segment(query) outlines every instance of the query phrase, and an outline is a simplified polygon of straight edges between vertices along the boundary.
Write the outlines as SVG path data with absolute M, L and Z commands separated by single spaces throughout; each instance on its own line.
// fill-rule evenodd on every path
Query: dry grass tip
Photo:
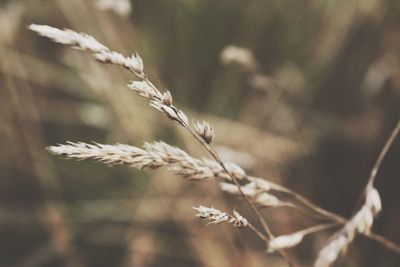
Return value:
M 213 224 L 228 223 L 233 225 L 235 227 L 247 227 L 249 224 L 247 220 L 236 211 L 234 210 L 232 215 L 223 212 L 219 210 L 212 207 L 211 208 L 203 206 L 198 206 L 200 207 L 193 207 L 193 209 L 197 211 L 196 217 L 200 219 L 205 219 L 211 221 L 206 225 Z

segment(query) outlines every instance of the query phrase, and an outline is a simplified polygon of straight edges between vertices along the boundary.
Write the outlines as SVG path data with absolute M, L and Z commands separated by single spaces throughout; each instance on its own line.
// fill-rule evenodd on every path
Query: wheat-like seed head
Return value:
M 333 227 L 338 225 L 335 223 L 328 224 L 330 223 L 326 224 L 321 224 L 313 226 L 312 227 L 303 229 L 290 234 L 283 235 L 272 238 L 268 243 L 268 252 L 280 251 L 280 250 L 294 247 L 301 243 L 305 236 L 320 231 Z
M 145 143 L 142 149 L 134 146 L 120 144 L 112 145 L 107 145 L 95 143 L 89 144 L 81 142 L 77 143 L 71 142 L 66 142 L 68 143 L 49 147 L 48 150 L 54 154 L 63 156 L 74 159 L 81 160 L 92 159 L 112 166 L 129 165 L 141 170 L 146 169 L 154 169 L 166 166 L 171 172 L 188 179 L 202 180 L 214 178 L 226 179 L 229 180 L 230 178 L 218 164 L 214 161 L 206 159 L 197 159 L 190 156 L 184 151 L 178 148 L 169 145 L 163 142 Z M 238 179 L 244 179 L 244 171 L 239 167 L 232 163 L 226 165 L 234 176 Z
M 198 206 L 200 207 L 193 207 L 193 209 L 197 211 L 196 217 L 200 219 L 205 219 L 211 221 L 207 224 L 214 224 L 227 223 L 231 224 L 236 227 L 247 227 L 248 225 L 248 221 L 236 211 L 234 209 L 233 214 L 233 215 L 228 214 L 212 207 L 211 208 L 203 206 Z
M 87 34 L 83 33 L 78 33 L 72 30 L 68 29 L 61 30 L 50 26 L 44 25 L 30 24 L 29 29 L 36 32 L 40 35 L 49 38 L 55 42 L 71 46 L 76 49 L 85 50 L 92 52 L 95 58 L 99 61 L 105 63 L 110 63 L 123 66 L 133 72 L 137 74 L 142 74 L 144 69 L 143 62 L 139 55 L 134 54 L 130 57 L 125 57 L 121 54 L 117 52 L 111 50 L 107 47 L 100 43 L 93 37 Z
M 49 38 L 55 42 L 71 46 L 78 49 L 88 51 L 92 53 L 95 59 L 103 63 L 108 63 L 122 66 L 134 73 L 142 81 L 132 81 L 127 86 L 140 96 L 144 97 L 150 100 L 150 105 L 165 114 L 170 119 L 179 122 L 177 123 L 188 125 L 188 121 L 187 117 L 183 111 L 178 109 L 172 105 L 172 94 L 168 91 L 162 93 L 147 77 L 144 72 L 144 66 L 143 61 L 138 54 L 134 54 L 130 57 L 126 57 L 119 53 L 111 50 L 100 43 L 93 37 L 84 33 L 80 33 L 67 29 L 62 30 L 45 25 L 30 24 L 29 28 L 41 35 Z
M 272 252 L 293 247 L 297 245 L 302 241 L 305 234 L 304 233 L 300 231 L 292 234 L 284 235 L 273 238 L 268 244 L 268 252 Z
M 128 87 L 134 91 L 137 95 L 156 101 L 162 101 L 163 97 L 163 94 L 152 86 L 150 85 L 148 81 L 131 81 L 128 85 Z
M 144 65 L 142 60 L 140 56 L 138 54 L 134 54 L 133 53 L 131 57 L 126 57 L 119 53 L 114 51 L 104 50 L 94 54 L 95 59 L 103 63 L 107 63 L 124 66 L 127 69 L 132 71 L 136 73 L 143 73 L 144 69 Z
M 105 51 L 110 51 L 107 47 L 98 42 L 95 38 L 84 33 L 78 33 L 74 31 L 68 29 L 62 30 L 49 26 L 45 25 L 41 25 L 31 24 L 28 28 L 36 32 L 40 35 L 51 39 L 55 42 L 63 44 L 72 46 L 77 49 L 93 51 L 91 52 L 95 53 L 99 53 Z
M 374 217 L 380 212 L 381 208 L 381 202 L 379 194 L 377 190 L 371 186 L 372 187 L 367 188 L 366 195 L 366 199 L 365 203 L 358 212 L 354 215 L 352 219 L 348 221 L 345 225 L 331 240 L 320 252 L 314 266 L 317 267 L 326 267 L 331 265 L 337 259 L 341 252 L 345 251 L 348 246 L 353 240 L 357 233 L 369 234 L 373 223 Z
M 201 121 L 195 121 L 194 124 L 195 131 L 200 135 L 207 144 L 210 144 L 212 141 L 214 137 L 214 129 L 208 122 L 204 121 L 200 122 Z
M 189 124 L 189 120 L 184 112 L 172 105 L 173 100 L 170 92 L 168 91 L 162 93 L 148 78 L 144 72 L 144 66 L 143 61 L 139 55 L 134 54 L 130 57 L 126 57 L 119 53 L 111 50 L 107 47 L 98 42 L 95 38 L 84 33 L 80 33 L 67 29 L 62 30 L 45 25 L 40 25 L 32 24 L 28 28 L 41 35 L 47 37 L 56 42 L 72 46 L 79 49 L 91 52 L 97 60 L 103 63 L 109 63 L 122 66 L 134 73 L 141 81 L 132 81 L 127 86 L 140 96 L 144 97 L 150 100 L 150 105 L 164 114 L 170 119 L 177 122 L 181 125 L 197 138 L 202 138 L 208 145 L 211 141 L 213 136 L 213 127 L 207 123 L 199 123 L 195 125 L 197 130 L 192 130 Z M 217 155 L 214 152 L 213 156 Z

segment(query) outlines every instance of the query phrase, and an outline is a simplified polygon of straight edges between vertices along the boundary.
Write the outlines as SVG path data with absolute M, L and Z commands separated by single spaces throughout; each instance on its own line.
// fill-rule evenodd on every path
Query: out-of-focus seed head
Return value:
M 163 94 L 150 85 L 148 81 L 131 81 L 128 85 L 128 87 L 140 96 L 153 100 L 158 101 L 162 99 L 163 98 Z
M 163 104 L 170 106 L 171 106 L 173 101 L 171 93 L 168 91 L 167 91 L 163 93 L 163 97 L 162 100 Z
M 212 141 L 214 137 L 214 129 L 208 122 L 204 121 L 201 122 L 197 121 L 193 123 L 195 124 L 194 125 L 195 131 L 200 135 L 207 144 L 210 144 Z
M 302 240 L 304 236 L 304 232 L 297 232 L 292 234 L 279 236 L 272 239 L 270 241 L 268 245 L 268 252 L 272 252 L 293 247 L 299 244 Z
M 144 70 L 144 66 L 142 58 L 137 54 L 132 54 L 132 56 L 127 58 L 127 63 L 126 61 L 125 67 L 126 67 L 131 70 L 137 73 L 142 74 Z

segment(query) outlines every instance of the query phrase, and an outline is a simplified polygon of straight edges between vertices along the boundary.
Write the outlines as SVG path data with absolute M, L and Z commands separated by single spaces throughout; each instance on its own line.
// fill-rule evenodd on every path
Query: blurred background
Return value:
M 284 185 L 309 198 L 322 207 L 347 217 L 358 207 L 357 202 L 380 150 L 400 116 L 400 2 L 396 0 L 313 0 L 307 1 L 223 0 L 113 0 L 2 0 L 0 7 L 0 266 L 30 267 L 39 266 L 208 266 L 282 266 L 278 257 L 264 253 L 265 246 L 250 231 L 234 229 L 228 225 L 207 226 L 196 219 L 192 206 L 205 205 L 227 210 L 237 209 L 253 222 L 257 221 L 243 201 L 220 193 L 216 181 L 194 182 L 171 175 L 164 170 L 141 172 L 129 167 L 111 168 L 97 163 L 68 161 L 51 156 L 46 150 L 47 146 L 70 141 L 109 143 L 125 143 L 140 146 L 146 141 L 163 140 L 184 149 L 197 156 L 207 156 L 190 136 L 150 107 L 125 87 L 133 74 L 118 67 L 98 64 L 90 55 L 56 44 L 29 31 L 27 25 L 34 23 L 86 32 L 113 49 L 127 55 L 137 51 L 144 58 L 146 72 L 157 85 L 171 91 L 178 106 L 194 116 L 209 120 L 216 128 L 216 145 L 223 158 L 238 163 L 249 173 Z M 389 152 L 375 183 L 382 197 L 383 209 L 372 230 L 400 245 L 399 180 L 400 141 L 398 139 Z M 400 256 L 363 237 L 358 237 L 336 266 L 400 266 Z M 262 211 L 275 234 L 285 234 L 314 225 L 315 221 L 292 210 L 282 208 Z M 301 245 L 287 252 L 300 266 L 310 266 L 332 231 L 326 231 L 306 238 Z

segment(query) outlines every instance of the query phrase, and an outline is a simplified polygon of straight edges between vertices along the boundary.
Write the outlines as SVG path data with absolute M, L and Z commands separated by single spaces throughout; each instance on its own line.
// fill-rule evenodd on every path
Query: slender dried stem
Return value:
M 371 233 L 366 236 L 366 237 L 379 243 L 388 249 L 399 254 L 400 254 L 400 248 L 398 245 L 391 241 L 387 239 L 382 236 L 371 232 Z
M 297 200 L 309 208 L 317 214 L 319 214 L 321 218 L 329 219 L 340 224 L 344 224 L 348 222 L 348 220 L 342 216 L 324 209 L 316 205 L 309 200 L 303 196 L 289 189 L 284 190 L 291 195 Z M 373 240 L 377 242 L 388 249 L 400 255 L 400 246 L 384 237 L 378 234 L 372 232 L 368 234 L 361 234 L 369 239 Z
M 279 191 L 280 192 L 285 193 L 293 197 L 294 199 L 308 208 L 317 215 L 319 215 L 319 218 L 327 219 L 340 224 L 346 224 L 349 220 L 338 214 L 329 211 L 320 207 L 305 197 L 299 194 L 288 188 L 272 182 L 268 182 L 273 186 L 273 190 Z M 363 233 L 361 234 L 369 239 L 373 240 L 377 242 L 389 250 L 398 254 L 400 254 L 400 246 L 384 237 L 372 232 L 368 234 Z M 245 176 L 250 181 L 254 181 L 261 178 L 250 176 Z
M 273 235 L 270 229 L 265 220 L 256 206 L 248 197 L 242 190 L 240 185 L 235 176 L 231 174 L 231 173 L 227 168 L 225 164 L 221 159 L 217 152 L 213 149 L 211 145 L 206 142 L 187 122 L 187 118 L 182 118 L 182 113 L 173 106 L 171 104 L 171 107 L 175 113 L 176 117 L 178 120 L 179 124 L 187 130 L 206 150 L 216 161 L 231 178 L 232 180 L 238 188 L 239 191 L 248 203 L 257 216 L 266 232 L 269 239 L 273 238 Z M 138 77 L 149 84 L 153 89 L 158 90 L 158 89 L 149 79 L 145 73 L 139 73 Z
M 398 135 L 400 131 L 400 119 L 392 132 L 390 136 L 386 142 L 377 159 L 372 170 L 365 190 L 373 185 L 381 165 L 389 149 Z
M 181 119 L 181 123 L 184 128 L 188 130 L 190 134 L 198 140 L 201 144 L 210 154 L 224 170 L 231 178 L 232 180 L 238 188 L 239 191 L 246 200 L 258 217 L 264 228 L 267 234 L 269 239 L 273 238 L 273 235 L 270 229 L 258 208 L 256 206 L 243 191 L 236 177 L 230 173 L 225 164 L 217 153 L 212 147 L 212 146 L 206 143 L 203 138 L 200 137 L 186 122 Z
M 249 222 L 248 226 L 251 230 L 257 234 L 257 236 L 265 242 L 269 242 L 268 241 L 267 237 L 256 228 L 250 223 Z
M 314 233 L 321 231 L 338 226 L 338 223 L 330 223 L 328 224 L 321 224 L 310 227 L 305 229 L 301 231 L 304 235 L 306 235 Z
M 214 159 L 229 176 L 234 183 L 237 187 L 240 193 L 245 199 L 260 221 L 264 229 L 267 234 L 267 239 L 270 240 L 275 237 L 274 236 L 258 208 L 256 206 L 243 191 L 237 179 L 229 170 L 221 159 L 217 152 L 213 148 L 210 144 L 209 144 L 189 125 L 185 114 L 181 111 L 176 108 L 170 103 L 169 108 L 175 113 L 173 117 L 169 117 L 176 121 L 190 133 L 206 150 Z M 135 74 L 156 91 L 159 91 L 157 87 L 152 83 L 144 72 L 140 72 Z M 293 265 L 286 254 L 279 250 L 279 254 L 287 261 L 289 265 Z M 171 116 L 170 114 L 167 115 Z
M 365 196 L 365 201 L 361 208 L 354 214 L 350 220 L 345 223 L 342 229 L 340 229 L 320 251 L 314 265 L 316 267 L 322 267 L 329 266 L 336 261 L 340 254 L 345 251 L 347 247 L 351 244 L 357 234 L 364 234 L 368 235 L 370 232 L 375 218 L 381 210 L 382 206 L 380 196 L 378 191 L 374 186 L 374 181 L 385 156 L 400 131 L 400 122 L 399 120 L 396 126 L 387 140 L 380 153 L 373 167 L 369 178 L 362 195 Z
M 306 235 L 312 234 L 321 231 L 334 227 L 338 225 L 337 223 L 330 223 L 328 224 L 321 224 L 317 225 L 298 231 L 289 234 L 283 235 L 278 236 L 270 241 L 268 244 L 268 249 L 267 247 L 268 252 L 271 252 L 292 248 L 300 244 Z

